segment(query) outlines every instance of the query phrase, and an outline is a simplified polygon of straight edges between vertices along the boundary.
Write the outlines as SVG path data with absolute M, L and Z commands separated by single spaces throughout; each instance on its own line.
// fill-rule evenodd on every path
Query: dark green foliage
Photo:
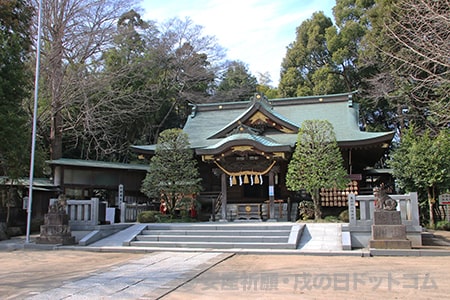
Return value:
M 429 131 L 421 133 L 416 131 L 412 126 L 402 137 L 400 145 L 393 151 L 388 165 L 393 168 L 395 178 L 398 180 L 399 186 L 407 192 L 413 192 L 418 191 L 421 196 L 422 208 L 427 201 L 428 203 L 430 225 L 434 227 L 434 209 L 437 197 L 440 191 L 445 191 L 450 185 L 450 134 L 448 129 L 442 129 L 438 136 L 431 136 Z
M 338 219 L 343 222 L 349 222 L 349 212 L 347 208 L 346 210 L 344 210 L 339 214 Z M 358 208 L 356 211 L 356 216 L 358 219 L 360 215 L 360 211 Z
M 329 57 L 326 42 L 326 30 L 332 26 L 332 21 L 321 12 L 315 12 L 311 18 L 303 22 L 297 29 L 297 35 L 296 39 L 288 48 L 286 55 L 282 63 L 282 70 L 279 88 L 281 96 L 288 97 L 301 96 L 319 94 L 324 94 L 337 90 L 333 87 L 331 88 L 317 86 L 320 82 L 316 81 L 317 77 L 327 77 L 327 70 L 330 67 L 331 57 Z
M 149 197 L 165 200 L 169 214 L 173 215 L 178 205 L 178 202 L 185 197 L 200 191 L 200 179 L 196 161 L 193 157 L 193 152 L 189 147 L 188 136 L 180 129 L 169 129 L 161 132 L 156 149 L 155 156 L 152 157 L 149 170 L 146 177 L 143 181 L 141 191 Z
M 439 230 L 443 230 L 450 231 L 450 222 L 448 221 L 438 221 L 436 224 L 436 228 L 434 229 Z
M 156 211 L 144 211 L 140 213 L 139 214 L 137 217 L 137 221 L 140 223 L 155 223 L 160 222 L 160 213 Z
M 215 77 L 215 69 L 211 64 L 210 55 L 214 57 L 215 45 L 210 37 L 203 36 L 199 27 L 193 25 L 188 18 L 185 22 L 175 18 L 166 24 L 160 24 L 150 21 L 144 21 L 139 14 L 132 10 L 122 15 L 118 20 L 117 29 L 113 35 L 113 46 L 103 51 L 101 59 L 95 60 L 96 68 L 88 68 L 76 82 L 70 94 L 75 105 L 71 105 L 69 110 L 65 110 L 67 120 L 77 120 L 76 124 L 65 124 L 66 152 L 76 157 L 117 161 L 131 161 L 130 145 L 143 144 L 155 144 L 160 132 L 169 128 L 182 128 L 190 112 L 190 103 L 204 103 Z
M 257 83 L 257 78 L 250 74 L 247 66 L 243 62 L 237 61 L 233 61 L 228 63 L 227 69 L 220 80 L 220 82 L 216 90 L 216 94 L 213 100 L 220 102 L 243 101 L 249 100 L 251 96 L 253 96 L 256 91 Z
M 308 120 L 303 122 L 299 132 L 295 150 L 292 158 L 288 166 L 288 171 L 286 177 L 286 185 L 289 190 L 294 191 L 299 191 L 303 189 L 310 193 L 314 203 L 315 215 L 315 219 L 321 219 L 321 214 L 319 188 L 344 188 L 348 182 L 347 173 L 344 168 L 343 158 L 338 147 L 332 125 L 328 121 L 320 120 Z
M 14 0 L 12 1 L 1 1 L 0 12 L 0 129 L 0 175 L 5 175 L 15 179 L 20 177 L 26 175 L 29 168 L 29 150 L 30 132 L 27 114 L 23 108 L 23 103 L 29 95 L 29 90 L 32 78 L 27 65 L 31 42 L 28 33 L 31 17 L 31 8 L 26 5 L 26 1 Z
M 304 201 L 299 202 L 298 210 L 299 218 L 300 220 L 304 220 L 313 219 L 315 210 L 314 209 L 314 204 L 313 202 L 308 200 L 304 200 Z
M 332 20 L 321 12 L 314 13 L 311 18 L 303 22 L 297 29 L 296 40 L 289 46 L 282 64 L 282 70 L 279 88 L 281 96 L 286 97 L 329 94 L 354 91 L 360 88 L 361 80 L 371 70 L 359 67 L 359 57 L 361 49 L 361 42 L 370 27 L 367 15 L 368 10 L 373 6 L 375 1 L 337 0 L 333 12 L 337 23 L 333 25 Z

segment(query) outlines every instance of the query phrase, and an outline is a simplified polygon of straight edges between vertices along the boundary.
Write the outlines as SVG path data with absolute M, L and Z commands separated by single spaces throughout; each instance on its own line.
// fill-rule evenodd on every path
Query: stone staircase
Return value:
M 130 241 L 125 243 L 126 246 L 158 248 L 195 248 L 218 249 L 297 249 L 298 244 L 305 224 L 287 223 L 248 223 L 240 222 L 238 223 L 219 223 L 185 224 L 150 224 Z

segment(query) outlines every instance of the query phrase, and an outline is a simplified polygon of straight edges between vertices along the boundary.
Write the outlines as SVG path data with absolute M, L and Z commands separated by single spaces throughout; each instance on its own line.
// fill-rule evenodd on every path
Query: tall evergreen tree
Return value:
M 251 74 L 248 69 L 247 65 L 240 61 L 232 61 L 227 63 L 227 66 L 225 72 L 221 77 L 213 100 L 220 102 L 239 101 L 244 101 L 249 100 L 252 95 L 256 92 L 257 85 L 257 81 L 256 77 Z
M 26 175 L 29 168 L 29 149 L 30 133 L 27 114 L 23 108 L 23 103 L 29 95 L 29 90 L 32 77 L 27 65 L 29 58 L 31 42 L 29 36 L 29 30 L 32 13 L 31 7 L 27 5 L 27 1 L 20 0 L 0 1 L 0 106 L 0 174 L 14 179 Z
M 307 120 L 303 122 L 299 131 L 295 150 L 292 158 L 289 163 L 286 178 L 286 185 L 289 190 L 294 191 L 299 191 L 303 189 L 311 195 L 314 205 L 314 211 L 315 219 L 321 219 L 320 193 L 319 192 L 321 188 L 344 188 L 348 182 L 347 175 L 341 153 L 338 146 L 332 124 L 324 120 Z
M 409 192 L 414 191 L 418 191 L 421 198 L 428 200 L 421 202 L 422 209 L 428 210 L 429 225 L 434 226 L 435 222 L 435 217 L 436 199 L 440 192 L 445 191 L 450 186 L 450 176 L 449 172 L 450 168 L 450 133 L 448 129 L 442 129 L 438 135 L 433 137 L 428 130 L 422 134 L 417 135 L 416 131 L 412 125 L 402 136 L 401 144 L 393 152 L 389 164 L 393 169 L 395 178 L 398 180 L 400 187 Z M 422 214 L 426 218 L 427 214 Z
M 279 87 L 280 94 L 285 97 L 315 95 L 355 91 L 361 87 L 362 78 L 374 70 L 367 68 L 361 68 L 359 64 L 359 58 L 361 47 L 361 42 L 371 27 L 368 14 L 375 1 L 371 0 L 364 1 L 352 0 L 337 0 L 333 12 L 335 23 L 322 12 L 315 12 L 311 18 L 303 22 L 297 29 L 296 40 L 288 46 L 285 58 L 283 59 L 281 77 Z
M 167 129 L 161 133 L 156 147 L 155 156 L 152 157 L 148 173 L 142 183 L 141 191 L 149 197 L 165 200 L 169 214 L 173 215 L 179 200 L 184 197 L 194 193 L 199 192 L 201 188 L 200 184 L 201 178 L 200 178 L 196 160 L 194 159 L 192 150 L 189 147 L 189 143 L 187 135 L 180 129 Z
M 326 31 L 333 26 L 332 21 L 329 17 L 325 16 L 323 12 L 315 12 L 311 18 L 303 22 L 296 30 L 297 35 L 295 41 L 289 45 L 284 60 L 283 58 L 279 90 L 282 97 L 289 97 L 332 93 L 343 90 L 339 78 L 335 78 L 332 73 L 332 63 L 326 41 Z

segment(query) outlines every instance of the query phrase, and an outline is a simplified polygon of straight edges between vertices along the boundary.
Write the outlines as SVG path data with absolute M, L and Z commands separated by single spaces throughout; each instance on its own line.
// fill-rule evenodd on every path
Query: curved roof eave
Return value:
M 221 153 L 227 149 L 234 146 L 240 146 L 247 145 L 252 146 L 259 150 L 267 152 L 291 152 L 293 148 L 289 145 L 280 144 L 266 137 L 256 136 L 248 134 L 237 134 L 222 140 L 215 144 L 204 148 L 200 148 L 196 149 L 196 154 L 200 155 L 207 154 L 217 154 Z
M 125 163 L 109 162 L 103 161 L 87 160 L 79 159 L 59 158 L 61 159 L 45 161 L 50 165 L 55 166 L 63 166 L 96 168 L 109 169 L 122 169 L 126 170 L 147 171 L 148 169 L 148 165 L 140 164 L 131 164 Z
M 134 152 L 144 154 L 154 154 L 156 147 L 156 145 L 154 144 L 152 145 L 132 145 L 131 148 L 132 148 Z
M 386 133 L 380 133 L 382 134 L 373 133 L 374 135 L 367 138 L 364 138 L 356 140 L 344 140 L 338 141 L 338 145 L 341 147 L 351 148 L 356 147 L 369 147 L 383 143 L 387 143 L 390 144 L 395 134 L 395 132 L 390 132 Z

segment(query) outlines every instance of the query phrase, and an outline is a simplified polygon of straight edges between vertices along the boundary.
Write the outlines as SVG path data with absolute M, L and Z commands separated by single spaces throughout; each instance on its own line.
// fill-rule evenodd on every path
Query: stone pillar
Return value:
M 391 210 L 378 210 L 374 211 L 374 215 L 372 229 L 372 239 L 369 244 L 369 248 L 390 249 L 412 249 L 412 242 L 406 238 L 406 226 L 402 225 L 401 216 L 399 211 Z
M 222 199 L 221 212 L 221 216 L 220 221 L 222 222 L 226 222 L 227 220 L 227 175 L 224 173 L 222 173 L 221 176 L 221 187 Z
M 269 217 L 268 221 L 276 221 L 275 217 L 274 219 L 275 214 L 275 210 L 274 203 L 275 195 L 274 176 L 274 172 L 270 171 L 272 172 L 269 172 L 269 211 L 270 219 Z

